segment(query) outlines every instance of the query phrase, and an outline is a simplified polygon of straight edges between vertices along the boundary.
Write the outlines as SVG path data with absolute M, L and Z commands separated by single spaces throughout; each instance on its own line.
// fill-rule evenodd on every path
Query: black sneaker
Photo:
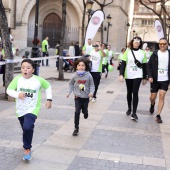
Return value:
M 157 114 L 156 119 L 157 124 L 158 123 L 162 123 L 162 120 L 159 114 L 158 116 Z
M 88 113 L 86 114 L 84 114 L 84 119 L 87 119 L 88 117 Z
M 79 132 L 79 130 L 77 129 L 75 129 L 72 135 L 75 136 L 77 136 Z
M 128 109 L 126 113 L 126 114 L 128 117 L 131 113 L 131 109 Z
M 137 113 L 133 113 L 131 116 L 132 121 L 133 120 L 137 120 L 138 118 L 136 114 Z
M 150 109 L 150 113 L 153 114 L 154 112 L 155 101 L 153 106 L 151 103 Z

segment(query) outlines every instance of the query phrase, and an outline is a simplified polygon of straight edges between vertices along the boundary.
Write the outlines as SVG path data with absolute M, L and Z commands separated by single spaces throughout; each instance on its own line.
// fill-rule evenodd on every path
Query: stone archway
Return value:
M 55 47 L 57 43 L 59 43 L 60 38 L 61 34 L 62 24 L 61 18 L 56 14 L 54 13 L 50 13 L 52 14 L 47 15 L 43 22 L 43 30 L 42 28 L 43 32 L 42 34 L 43 36 L 43 40 L 45 37 L 49 37 L 49 43 L 50 47 L 54 47 L 53 48 Z

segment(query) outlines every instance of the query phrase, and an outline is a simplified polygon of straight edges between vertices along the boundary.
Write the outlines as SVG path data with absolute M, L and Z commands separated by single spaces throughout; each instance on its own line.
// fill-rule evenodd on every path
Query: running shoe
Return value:
M 131 109 L 128 109 L 126 113 L 126 114 L 128 117 L 131 113 Z
M 157 124 L 158 123 L 162 123 L 162 120 L 159 114 L 158 116 L 157 114 L 156 119 Z
M 91 102 L 94 103 L 96 102 L 96 98 L 92 98 Z
M 29 149 L 25 149 L 24 151 L 24 155 L 23 160 L 31 160 L 31 150 Z
M 137 120 L 138 118 L 136 114 L 137 113 L 133 113 L 131 116 L 132 121 L 133 120 Z
M 87 119 L 88 117 L 88 113 L 84 114 L 84 119 Z
M 75 136 L 77 136 L 79 132 L 79 130 L 75 128 L 75 130 L 74 130 L 72 135 Z
M 153 106 L 151 103 L 150 109 L 150 113 L 153 114 L 154 112 L 155 101 Z

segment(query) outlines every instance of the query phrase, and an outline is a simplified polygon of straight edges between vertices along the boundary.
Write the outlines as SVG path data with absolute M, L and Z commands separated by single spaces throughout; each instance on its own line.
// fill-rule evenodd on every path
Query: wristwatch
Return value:
M 47 101 L 52 101 L 52 99 L 47 99 Z

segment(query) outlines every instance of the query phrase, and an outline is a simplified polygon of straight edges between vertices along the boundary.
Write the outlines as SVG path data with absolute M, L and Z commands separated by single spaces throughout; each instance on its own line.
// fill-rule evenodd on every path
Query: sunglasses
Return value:
M 159 43 L 159 45 L 167 45 L 167 43 Z
M 135 39 L 132 41 L 136 42 L 140 42 L 140 40 L 139 39 Z

